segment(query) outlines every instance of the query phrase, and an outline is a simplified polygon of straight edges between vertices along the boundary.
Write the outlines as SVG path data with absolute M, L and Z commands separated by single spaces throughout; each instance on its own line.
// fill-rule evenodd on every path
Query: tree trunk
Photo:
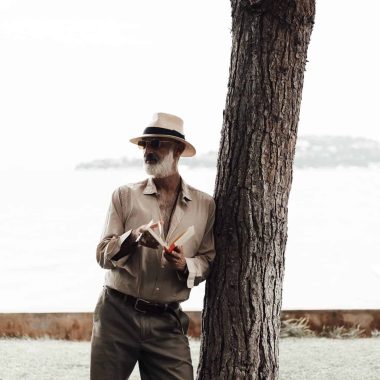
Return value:
M 201 355 L 198 370 L 198 379 L 277 379 L 279 366 L 279 341 L 285 249 L 287 237 L 288 198 L 292 180 L 292 172 L 307 50 L 314 21 L 315 0 L 232 0 L 232 48 L 228 89 L 219 155 L 215 194 L 216 205 L 215 239 L 217 255 L 211 275 L 207 282 L 202 327 Z

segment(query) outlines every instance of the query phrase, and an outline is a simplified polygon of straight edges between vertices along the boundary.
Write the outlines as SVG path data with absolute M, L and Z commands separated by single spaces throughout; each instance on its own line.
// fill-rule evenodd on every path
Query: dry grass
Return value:
M 318 333 L 310 329 L 309 320 L 305 318 L 301 318 L 297 319 L 291 319 L 285 320 L 281 322 L 281 333 L 280 337 L 282 338 L 297 337 L 295 338 L 310 337 L 322 337 L 334 339 L 346 339 L 365 338 L 365 330 L 361 329 L 359 325 L 353 327 L 335 326 L 323 326 L 322 332 Z M 380 331 L 376 329 L 371 332 L 371 337 L 380 337 Z
M 319 335 L 322 337 L 325 337 L 335 339 L 351 339 L 364 337 L 365 331 L 361 329 L 360 330 L 360 325 L 356 325 L 358 326 L 347 328 L 343 326 L 339 326 L 329 327 L 324 326 L 322 331 Z
M 308 319 L 304 318 L 301 318 L 297 319 L 293 319 L 283 320 L 281 323 L 281 331 L 280 338 L 295 337 L 308 337 L 315 336 L 315 334 L 309 327 L 309 323 Z

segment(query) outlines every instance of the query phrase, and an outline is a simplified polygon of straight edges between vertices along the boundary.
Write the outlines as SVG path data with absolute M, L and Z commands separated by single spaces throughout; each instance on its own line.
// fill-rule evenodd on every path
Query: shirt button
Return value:
M 158 287 L 157 286 L 156 291 L 159 291 L 161 289 Z

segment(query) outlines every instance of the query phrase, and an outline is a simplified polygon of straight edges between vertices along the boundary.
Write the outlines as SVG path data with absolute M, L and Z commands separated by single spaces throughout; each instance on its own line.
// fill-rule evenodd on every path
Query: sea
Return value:
M 98 296 L 102 288 L 105 272 L 96 262 L 95 251 L 100 238 L 112 192 L 118 186 L 146 178 L 142 168 L 125 169 L 85 170 L 22 170 L 1 172 L 0 205 L 0 312 L 92 312 Z M 295 169 L 289 203 L 289 222 L 283 294 L 283 309 L 365 309 L 380 308 L 380 167 L 342 167 L 338 168 Z M 186 182 L 212 195 L 214 188 L 216 168 L 193 168 L 182 166 L 181 173 Z M 204 283 L 193 288 L 189 300 L 183 303 L 184 310 L 201 310 L 203 305 Z

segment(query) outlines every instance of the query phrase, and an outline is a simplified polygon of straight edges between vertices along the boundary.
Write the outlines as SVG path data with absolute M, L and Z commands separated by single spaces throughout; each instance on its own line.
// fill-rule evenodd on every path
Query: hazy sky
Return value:
M 186 136 L 201 153 L 218 148 L 222 117 L 227 88 L 230 47 L 230 2 L 226 0 L 147 0 L 143 1 L 37 0 L 0 0 L 0 123 L 1 131 L 0 168 L 61 167 L 73 167 L 80 161 L 106 157 L 135 156 L 140 152 L 127 140 L 141 132 L 156 111 L 175 113 L 184 118 Z M 318 0 L 317 15 L 309 52 L 299 130 L 299 134 L 342 134 L 380 139 L 379 116 L 380 60 L 378 19 L 380 4 L 377 0 L 364 0 L 359 3 L 350 0 Z

